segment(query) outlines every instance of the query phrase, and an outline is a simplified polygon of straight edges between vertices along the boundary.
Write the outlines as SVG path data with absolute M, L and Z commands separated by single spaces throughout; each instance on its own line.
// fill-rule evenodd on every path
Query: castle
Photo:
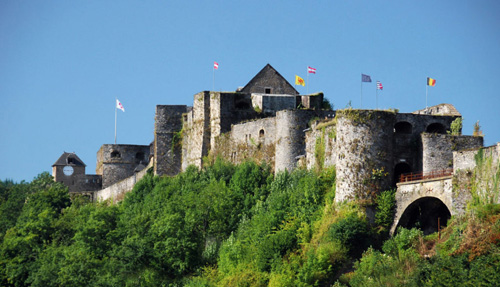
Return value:
M 449 134 L 453 122 L 462 116 L 451 104 L 443 104 L 410 113 L 384 110 L 358 110 L 354 109 L 332 110 L 324 105 L 323 93 L 300 95 L 294 87 L 268 63 L 246 86 L 234 92 L 204 91 L 194 95 L 193 106 L 177 105 L 157 105 L 155 117 L 154 140 L 148 145 L 125 145 L 103 144 L 97 153 L 96 175 L 86 175 L 84 162 L 75 153 L 63 153 L 53 166 L 54 179 L 68 185 L 70 193 L 81 193 L 90 195 L 95 199 L 118 198 L 119 194 L 129 191 L 135 183 L 148 169 L 152 169 L 155 175 L 174 176 L 191 165 L 201 168 L 204 161 L 219 156 L 234 163 L 240 163 L 248 158 L 267 162 L 276 172 L 293 169 L 299 166 L 320 169 L 331 166 L 337 166 L 336 201 L 342 201 L 353 197 L 368 198 L 372 189 L 382 190 L 394 187 L 401 174 L 412 172 L 428 172 L 453 168 L 453 151 L 483 147 L 483 137 L 461 135 L 461 129 L 454 135 Z

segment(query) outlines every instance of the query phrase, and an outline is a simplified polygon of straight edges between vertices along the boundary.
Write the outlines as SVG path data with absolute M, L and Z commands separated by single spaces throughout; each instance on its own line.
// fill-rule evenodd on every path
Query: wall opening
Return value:
M 429 133 L 433 133 L 446 134 L 446 129 L 444 125 L 440 123 L 432 123 L 434 124 L 430 124 L 426 129 L 426 132 Z
M 119 151 L 112 151 L 110 155 L 112 159 L 113 158 L 120 158 L 121 156 L 121 155 Z
M 265 94 L 271 94 L 272 90 L 271 88 L 265 88 Z
M 396 164 L 394 168 L 393 186 L 395 187 L 397 182 L 399 182 L 399 177 L 400 179 L 401 174 L 413 172 L 409 164 L 405 162 L 401 162 L 397 164 Z
M 397 134 L 411 134 L 412 132 L 412 125 L 408 122 L 402 121 L 404 122 L 399 122 L 395 124 L 394 128 L 394 132 Z
M 262 138 L 265 136 L 265 133 L 264 129 L 261 129 L 259 132 L 259 137 Z
M 144 153 L 142 152 L 137 152 L 135 156 L 136 161 L 139 162 L 143 161 L 144 159 Z
M 440 225 L 441 229 L 446 226 L 451 214 L 449 210 L 446 206 L 440 199 L 433 197 L 423 197 L 413 202 L 407 207 L 399 220 L 397 227 L 403 227 L 408 229 L 417 228 L 423 231 L 424 235 L 432 234 L 438 231 L 438 220 Z

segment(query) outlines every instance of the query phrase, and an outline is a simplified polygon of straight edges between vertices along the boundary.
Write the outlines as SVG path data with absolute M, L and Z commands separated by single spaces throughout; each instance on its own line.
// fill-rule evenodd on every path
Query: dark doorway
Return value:
M 441 227 L 445 227 L 451 216 L 450 212 L 444 203 L 440 199 L 433 197 L 425 197 L 417 200 L 408 206 L 399 220 L 398 227 L 403 227 L 408 229 L 417 228 L 423 231 L 424 235 L 432 234 L 438 231 L 438 220 Z
M 395 187 L 398 182 L 401 175 L 402 174 L 413 172 L 409 164 L 405 162 L 401 162 L 395 165 L 394 169 L 393 186 Z

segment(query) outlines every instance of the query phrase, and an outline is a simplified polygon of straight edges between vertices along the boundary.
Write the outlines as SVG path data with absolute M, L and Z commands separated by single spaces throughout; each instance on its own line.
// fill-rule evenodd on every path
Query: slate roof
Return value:
M 68 165 L 79 166 L 86 166 L 80 158 L 74 153 L 70 153 L 64 152 L 60 157 L 52 166 L 64 166 Z
M 273 88 L 274 90 L 273 94 L 289 94 L 298 95 L 299 93 L 280 73 L 269 64 L 267 64 L 264 68 L 253 77 L 241 90 L 241 92 L 246 93 L 251 93 L 254 88 L 259 86 L 266 87 L 268 86 Z

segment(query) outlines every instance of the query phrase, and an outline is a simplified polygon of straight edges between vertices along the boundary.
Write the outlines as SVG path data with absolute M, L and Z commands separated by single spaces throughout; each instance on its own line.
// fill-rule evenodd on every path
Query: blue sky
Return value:
M 215 75 L 215 90 L 232 91 L 245 84 L 268 62 L 292 83 L 296 74 L 305 78 L 307 65 L 316 68 L 318 73 L 310 76 L 308 84 L 309 93 L 323 91 L 336 108 L 345 108 L 350 101 L 354 108 L 360 108 L 360 73 L 369 74 L 374 82 L 363 86 L 363 108 L 376 108 L 375 81 L 380 80 L 385 88 L 378 96 L 378 108 L 397 108 L 403 113 L 425 108 L 426 76 L 437 79 L 436 87 L 429 87 L 428 104 L 452 103 L 464 116 L 463 134 L 471 135 L 473 124 L 478 120 L 485 135 L 485 146 L 500 142 L 499 112 L 500 38 L 500 1 L 216 1 L 57 1 L 26 1 L 2 0 L 0 7 L 0 179 L 31 180 L 43 171 L 51 171 L 51 166 L 63 152 L 75 152 L 87 165 L 87 174 L 95 173 L 96 153 L 102 144 L 114 143 L 115 97 L 121 101 L 127 111 L 118 113 L 118 144 L 148 144 L 153 140 L 154 114 L 156 104 L 179 104 L 192 105 L 193 95 L 200 91 L 212 89 L 212 61 L 220 63 Z M 298 87 L 299 92 L 306 94 L 306 87 Z

